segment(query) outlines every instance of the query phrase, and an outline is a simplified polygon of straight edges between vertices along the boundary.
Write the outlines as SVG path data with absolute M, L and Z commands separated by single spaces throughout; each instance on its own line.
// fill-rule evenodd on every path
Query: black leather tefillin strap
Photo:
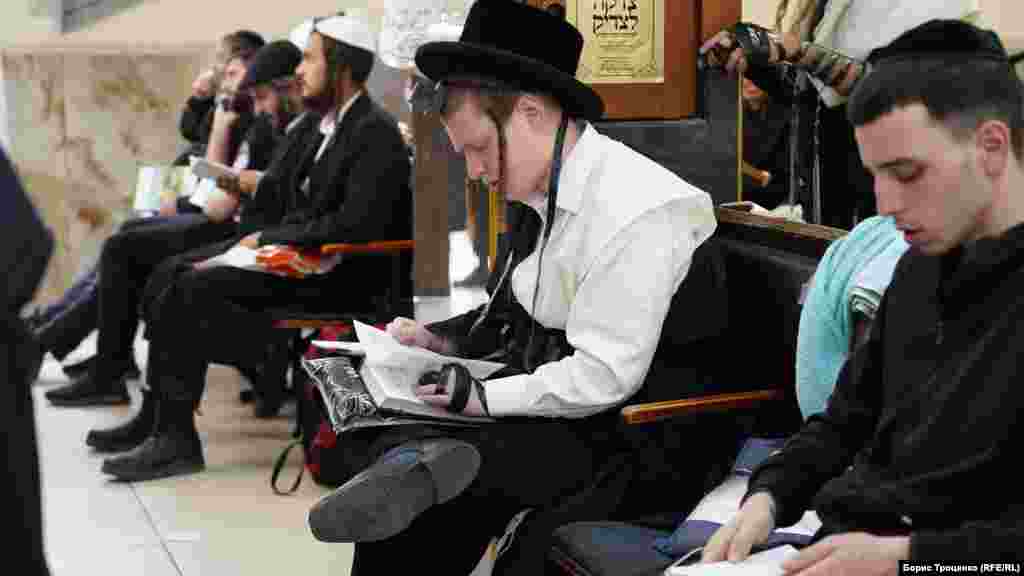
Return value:
M 540 282 L 544 250 L 551 234 L 554 222 L 558 192 L 558 185 L 562 167 L 562 158 L 565 138 L 568 122 L 568 116 L 563 113 L 560 124 L 556 134 L 548 188 L 547 209 L 547 215 L 542 240 L 538 254 L 537 277 L 532 299 L 530 315 L 535 321 L 531 324 L 529 339 L 523 353 L 523 366 L 527 373 L 532 373 L 535 367 L 531 359 L 536 328 L 536 310 L 538 294 L 540 290 Z

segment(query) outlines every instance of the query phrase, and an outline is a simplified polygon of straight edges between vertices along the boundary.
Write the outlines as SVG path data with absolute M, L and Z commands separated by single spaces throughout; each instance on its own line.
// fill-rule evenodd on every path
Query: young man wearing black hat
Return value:
M 276 136 L 288 136 L 311 119 L 305 110 L 299 83 L 294 74 L 302 58 L 302 51 L 290 41 L 281 40 L 270 43 L 260 51 L 239 87 L 240 91 L 248 92 L 253 103 L 254 114 L 270 128 Z M 257 169 L 242 170 L 237 176 L 224 176 L 217 180 L 218 187 L 238 197 L 245 210 L 241 216 L 245 233 L 254 232 L 268 225 L 276 223 L 284 215 L 280 213 L 281 200 L 271 193 L 255 198 L 259 183 L 265 171 Z M 285 152 L 284 148 L 274 147 L 274 159 L 265 165 L 273 166 Z M 258 208 L 252 205 L 255 200 L 261 204 Z
M 604 107 L 597 93 L 574 78 L 584 39 L 569 23 L 546 12 L 508 0 L 478 1 L 469 13 L 460 41 L 427 43 L 417 52 L 416 63 L 423 75 L 440 84 L 439 110 L 455 150 L 465 153 L 469 175 L 497 186 L 509 202 L 510 240 L 492 275 L 490 303 L 468 314 L 426 328 L 408 319 L 396 319 L 387 328 L 401 342 L 464 357 L 498 356 L 510 368 L 490 380 L 478 383 L 457 368 L 448 368 L 419 390 L 424 400 L 464 414 L 495 416 L 497 421 L 472 429 L 397 428 L 343 438 L 354 478 L 312 508 L 308 521 L 318 540 L 357 543 L 353 574 L 468 573 L 479 559 L 488 539 L 500 532 L 511 517 L 527 508 L 544 508 L 584 487 L 614 449 L 618 407 L 639 390 L 651 365 L 670 300 L 687 273 L 694 250 L 711 235 L 716 225 L 710 197 L 635 151 L 598 133 L 588 122 L 600 119 Z M 521 573 L 542 573 L 534 563 Z
M 353 16 L 335 16 L 317 20 L 296 72 L 306 110 L 315 112 L 313 128 L 291 143 L 278 163 L 259 180 L 255 198 L 268 194 L 281 200 L 284 216 L 278 222 L 228 243 L 195 252 L 164 262 L 150 280 L 143 299 L 150 345 L 147 378 L 157 405 L 156 427 L 135 441 L 146 440 L 134 452 L 103 462 L 103 472 L 124 480 L 138 481 L 199 471 L 205 466 L 193 413 L 205 385 L 206 368 L 210 362 L 237 364 L 261 362 L 266 344 L 282 337 L 271 325 L 268 309 L 288 307 L 316 312 L 372 306 L 372 299 L 391 285 L 391 261 L 375 258 L 349 258 L 327 272 L 299 279 L 219 264 L 210 260 L 233 247 L 248 248 L 283 244 L 300 249 L 316 249 L 328 243 L 408 239 L 412 234 L 411 166 L 397 123 L 366 94 L 365 84 L 374 64 L 375 38 L 367 24 Z
M 980 563 L 1024 560 L 1024 514 L 1017 478 L 1019 425 L 1024 398 L 1018 377 L 1024 344 L 1018 329 L 1024 319 L 1024 243 L 1024 129 L 1022 88 L 996 35 L 957 21 L 932 21 L 908 32 L 870 56 L 876 65 L 852 95 L 849 112 L 864 163 L 872 171 L 880 214 L 892 216 L 912 247 L 900 262 L 877 315 L 869 340 L 845 365 L 826 411 L 809 419 L 803 430 L 753 472 L 746 499 L 735 518 L 714 535 L 704 550 L 704 561 L 741 560 L 777 526 L 792 525 L 805 509 L 814 508 L 824 524 L 809 547 L 783 566 L 789 574 L 898 574 L 898 561 Z

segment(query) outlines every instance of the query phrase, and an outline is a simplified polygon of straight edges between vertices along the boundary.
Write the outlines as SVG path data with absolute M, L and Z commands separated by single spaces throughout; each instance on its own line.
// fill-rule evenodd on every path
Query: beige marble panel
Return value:
M 43 293 L 56 293 L 65 288 L 62 279 L 68 264 L 66 260 L 67 230 L 65 215 L 65 184 L 66 167 L 58 150 L 65 137 L 65 120 L 63 57 L 58 54 L 4 53 L 2 60 L 11 144 L 10 155 L 17 168 L 26 188 L 47 224 L 51 227 L 57 239 L 58 247 L 51 261 L 50 270 L 44 283 Z
M 160 54 L 125 51 L 57 51 L 42 49 L 4 52 L 2 60 L 11 139 L 11 156 L 38 208 L 57 238 L 57 249 L 37 301 L 51 301 L 67 288 L 75 275 L 89 266 L 97 257 L 103 241 L 129 213 L 139 163 L 170 163 L 183 145 L 177 130 L 178 117 L 203 54 L 200 50 Z
M 80 257 L 84 259 L 130 210 L 138 166 L 142 163 L 171 163 L 182 144 L 176 124 L 198 61 L 195 55 L 85 54 L 65 54 L 65 88 L 67 137 L 62 147 L 67 167 L 68 191 L 76 210 L 99 213 L 93 229 L 86 234 Z

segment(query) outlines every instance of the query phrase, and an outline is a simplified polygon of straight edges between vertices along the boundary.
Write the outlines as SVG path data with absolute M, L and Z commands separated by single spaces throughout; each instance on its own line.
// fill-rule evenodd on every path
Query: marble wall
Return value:
M 52 300 L 67 288 L 75 276 L 96 260 L 101 243 L 129 213 L 139 164 L 171 162 L 183 144 L 177 129 L 178 114 L 205 54 L 198 52 L 148 54 L 142 53 L 67 51 L 6 51 L 0 55 L 6 110 L 10 154 L 35 203 L 57 239 L 57 248 L 37 300 Z

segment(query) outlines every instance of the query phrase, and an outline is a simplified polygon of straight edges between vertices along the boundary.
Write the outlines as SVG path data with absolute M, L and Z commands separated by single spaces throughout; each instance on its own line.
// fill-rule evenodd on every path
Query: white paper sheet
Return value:
M 221 254 L 201 262 L 198 266 L 202 268 L 220 266 L 227 266 L 251 270 L 264 271 L 261 265 L 258 264 L 256 258 L 257 250 L 238 245 Z
M 486 361 L 465 359 L 442 355 L 423 348 L 406 346 L 400 343 L 386 332 L 364 323 L 355 320 L 354 324 L 359 342 L 363 346 L 368 364 L 401 368 L 419 375 L 429 370 L 437 370 L 447 363 L 455 362 L 464 365 L 475 379 L 483 379 L 506 366 L 504 364 Z
M 749 556 L 745 561 L 737 563 L 721 562 L 683 566 L 672 566 L 665 570 L 665 576 L 714 576 L 718 575 L 733 576 L 782 576 L 784 572 L 781 565 L 784 561 L 799 553 L 793 546 L 785 545 Z
M 240 172 L 229 166 L 215 162 L 209 161 L 202 157 L 190 156 L 190 165 L 192 172 L 197 178 L 204 179 L 211 179 L 215 180 L 222 176 L 237 176 Z

